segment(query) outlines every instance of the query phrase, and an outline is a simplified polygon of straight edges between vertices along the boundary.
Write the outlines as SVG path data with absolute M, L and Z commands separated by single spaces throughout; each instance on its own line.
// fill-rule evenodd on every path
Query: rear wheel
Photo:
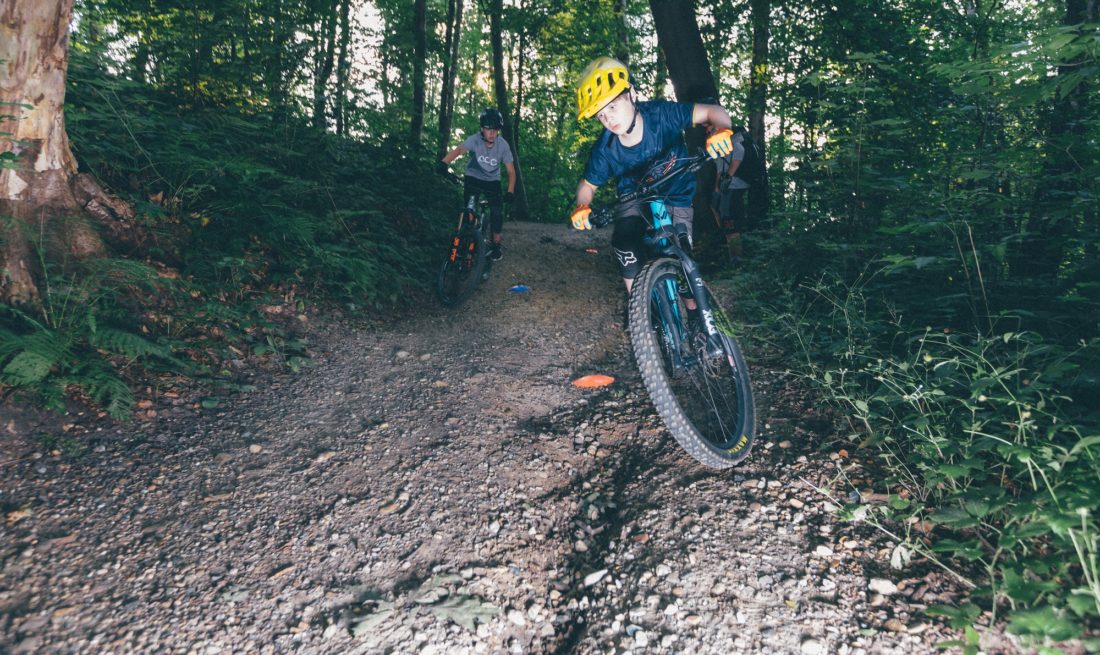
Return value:
M 442 304 L 449 307 L 457 307 L 467 300 L 482 280 L 487 261 L 486 248 L 480 233 L 474 228 L 463 228 L 453 237 L 450 250 L 439 271 L 437 282 L 437 292 Z
M 632 344 L 643 380 L 655 406 L 671 434 L 690 455 L 706 466 L 719 469 L 733 466 L 747 456 L 752 447 L 755 431 L 755 410 L 748 370 L 742 352 L 733 335 L 732 324 L 708 289 L 707 298 L 714 314 L 711 318 L 719 332 L 718 343 L 709 343 L 701 318 L 690 319 L 686 303 L 677 290 L 687 287 L 682 268 L 677 260 L 664 258 L 648 264 L 635 280 L 630 298 L 629 323 Z

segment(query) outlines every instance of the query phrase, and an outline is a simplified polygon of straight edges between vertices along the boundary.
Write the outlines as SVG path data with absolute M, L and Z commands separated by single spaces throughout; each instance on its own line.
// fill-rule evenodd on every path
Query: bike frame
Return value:
M 681 247 L 679 237 L 688 235 L 686 226 L 674 224 L 663 195 L 658 190 L 680 175 L 696 173 L 709 159 L 706 155 L 698 155 L 687 160 L 685 164 L 621 197 L 617 206 L 632 202 L 645 203 L 649 207 L 651 215 L 651 227 L 643 241 L 654 258 L 667 257 L 676 259 L 682 269 L 703 323 L 709 346 L 721 347 L 721 336 L 716 324 L 714 312 L 707 298 L 706 289 L 697 263 L 685 249 Z M 694 357 L 684 357 L 681 346 L 685 336 L 681 331 L 683 317 L 679 315 L 679 306 L 676 301 L 679 291 L 671 281 L 666 284 L 665 297 L 657 301 L 663 325 L 676 331 L 676 338 L 669 344 L 673 357 L 674 369 L 694 362 Z

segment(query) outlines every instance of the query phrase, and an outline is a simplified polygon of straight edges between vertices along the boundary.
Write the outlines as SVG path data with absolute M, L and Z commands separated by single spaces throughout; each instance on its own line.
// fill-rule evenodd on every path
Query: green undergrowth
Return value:
M 131 414 L 135 387 L 154 378 L 175 378 L 234 386 L 231 362 L 264 360 L 295 369 L 308 361 L 303 319 L 320 308 L 338 308 L 351 315 L 379 314 L 428 288 L 459 191 L 435 179 L 422 152 L 414 157 L 394 146 L 318 131 L 302 118 L 222 106 L 203 106 L 111 76 L 92 65 L 90 59 L 73 54 L 66 111 L 67 129 L 80 167 L 135 209 L 135 243 L 113 244 L 110 258 L 79 262 L 52 261 L 38 248 L 43 284 L 42 308 L 0 307 L 0 388 L 19 390 L 52 407 L 61 407 L 66 396 L 78 396 L 119 419 Z
M 1083 294 L 1056 291 L 1074 287 L 1074 280 L 1037 280 L 1008 276 L 989 253 L 958 248 L 955 236 L 969 227 L 964 224 L 923 225 L 919 241 L 886 229 L 855 246 L 827 227 L 746 239 L 752 254 L 737 281 L 743 314 L 754 317 L 751 333 L 758 349 L 774 348 L 831 403 L 848 424 L 839 441 L 818 444 L 823 451 L 853 449 L 853 455 L 877 460 L 882 474 L 872 490 L 887 502 L 848 506 L 846 515 L 888 531 L 898 541 L 892 564 L 901 569 L 918 560 L 948 569 L 970 592 L 961 606 L 929 608 L 959 627 L 972 627 L 980 616 L 1006 621 L 1007 629 L 1040 650 L 1056 652 L 1058 642 L 1081 638 L 1091 650 L 1100 612 L 1100 521 L 1100 343 L 1097 304 Z M 977 645 L 971 639 L 947 644 L 974 653 Z

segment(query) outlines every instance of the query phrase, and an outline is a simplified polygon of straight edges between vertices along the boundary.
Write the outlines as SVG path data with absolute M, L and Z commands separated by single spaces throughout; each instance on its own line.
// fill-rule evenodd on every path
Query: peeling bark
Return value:
M 0 147 L 19 155 L 19 166 L 0 171 L 0 244 L 0 302 L 34 304 L 39 298 L 37 247 L 44 248 L 47 257 L 78 259 L 103 255 L 107 251 L 103 239 L 88 219 L 95 219 L 117 241 L 135 241 L 132 209 L 119 199 L 108 195 L 90 176 L 77 174 L 77 163 L 70 148 L 64 121 L 65 86 L 68 62 L 69 26 L 72 18 L 73 0 L 6 0 L 0 7 L 0 59 L 6 69 L 0 80 L 0 132 L 10 133 Z

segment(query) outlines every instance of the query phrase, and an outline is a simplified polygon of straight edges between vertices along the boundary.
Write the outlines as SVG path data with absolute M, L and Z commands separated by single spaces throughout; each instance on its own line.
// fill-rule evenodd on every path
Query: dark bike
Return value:
M 645 240 L 651 256 L 648 263 L 634 280 L 629 300 L 628 325 L 632 346 L 644 383 L 658 412 L 674 438 L 692 456 L 706 466 L 721 469 L 735 465 L 747 456 L 754 442 L 756 423 L 753 395 L 748 370 L 731 321 L 700 276 L 699 268 L 686 246 L 687 230 L 685 225 L 674 225 L 661 191 L 675 177 L 696 173 L 707 161 L 706 155 L 697 155 L 646 176 L 635 191 L 620 197 L 618 202 L 594 212 L 590 221 L 598 228 L 610 223 L 618 206 L 635 201 L 649 207 L 652 223 Z
M 487 201 L 478 194 L 470 197 L 466 207 L 461 211 L 456 228 L 451 238 L 447 256 L 440 268 L 437 281 L 437 292 L 442 304 L 448 307 L 458 307 L 470 297 L 480 283 L 488 279 L 492 263 L 488 256 L 490 241 L 490 222 L 487 217 Z M 450 175 L 449 179 L 457 179 Z

